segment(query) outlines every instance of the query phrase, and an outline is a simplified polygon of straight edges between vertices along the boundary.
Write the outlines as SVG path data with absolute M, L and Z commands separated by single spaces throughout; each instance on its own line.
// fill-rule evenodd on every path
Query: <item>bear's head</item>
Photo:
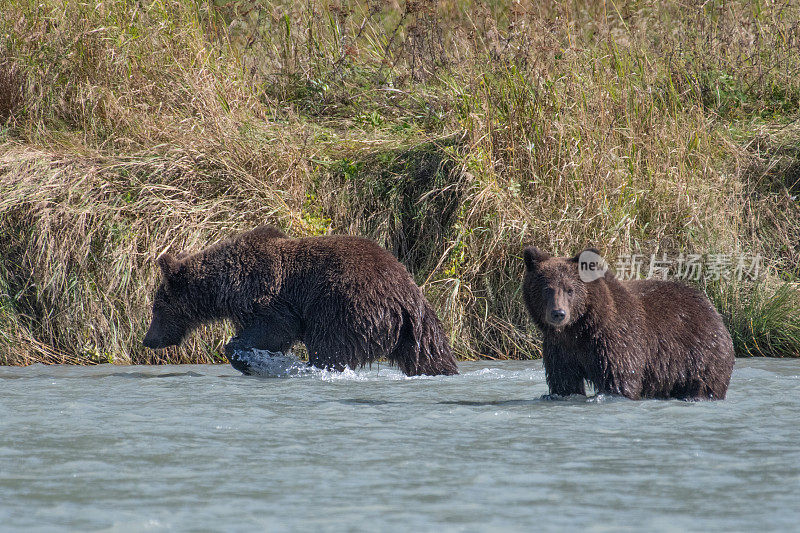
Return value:
M 599 281 L 590 281 L 592 276 L 582 275 L 579 266 L 588 253 L 602 261 L 597 250 L 590 248 L 571 258 L 560 258 L 554 257 L 530 245 L 524 251 L 525 271 L 523 285 L 523 296 L 525 304 L 533 319 L 540 328 L 561 331 L 581 318 L 587 312 L 588 284 Z M 603 277 L 602 272 L 596 279 Z
M 190 311 L 187 307 L 188 301 L 187 295 L 188 287 L 186 269 L 182 259 L 185 254 L 180 254 L 177 258 L 165 252 L 157 261 L 162 273 L 162 280 L 156 292 L 153 304 L 152 322 L 143 340 L 143 345 L 154 350 L 180 344 L 184 337 L 195 324 Z

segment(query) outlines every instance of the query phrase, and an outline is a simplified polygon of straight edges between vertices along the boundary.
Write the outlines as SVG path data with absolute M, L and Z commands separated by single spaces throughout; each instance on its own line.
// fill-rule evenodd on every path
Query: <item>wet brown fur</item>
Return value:
M 408 375 L 457 374 L 457 367 L 441 323 L 404 266 L 390 253 L 369 239 L 347 236 L 329 236 L 292 239 L 273 226 L 264 226 L 236 236 L 197 253 L 177 258 L 167 254 L 158 259 L 164 276 L 154 300 L 153 321 L 145 338 L 145 345 L 156 348 L 179 344 L 188 332 L 202 323 L 224 319 L 232 320 L 238 333 L 224 348 L 233 367 L 247 374 L 250 370 L 247 363 L 236 358 L 236 351 L 255 348 L 283 353 L 299 340 L 308 348 L 310 365 L 342 371 L 345 367 L 355 368 L 385 357 Z
M 609 271 L 599 280 L 584 282 L 579 278 L 577 258 L 553 258 L 533 247 L 525 248 L 524 303 L 543 335 L 543 358 L 550 393 L 556 395 L 585 394 L 584 380 L 590 381 L 598 392 L 622 395 L 632 399 L 650 398 L 725 399 L 734 363 L 734 352 L 731 338 L 718 313 L 705 295 L 696 289 L 674 282 L 646 280 L 620 281 Z M 561 323 L 554 325 L 552 311 L 563 309 L 566 315 Z

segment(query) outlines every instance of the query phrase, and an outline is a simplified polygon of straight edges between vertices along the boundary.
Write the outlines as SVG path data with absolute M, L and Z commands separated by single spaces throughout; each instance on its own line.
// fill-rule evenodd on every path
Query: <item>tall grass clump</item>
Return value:
M 758 356 L 779 357 L 796 356 L 796 344 L 800 331 L 800 303 L 797 288 L 789 284 L 782 284 L 775 287 L 768 287 L 763 284 L 747 285 L 717 285 L 709 292 L 712 300 L 722 314 L 727 327 L 731 332 L 737 356 Z
M 237 2 L 178 0 L 145 3 L 122 0 L 92 4 L 46 0 L 0 1 L 0 281 L 0 363 L 218 361 L 227 325 L 216 325 L 163 355 L 140 347 L 158 274 L 152 260 L 165 250 L 198 249 L 261 222 L 277 223 L 294 236 L 342 233 L 369 235 L 396 254 L 408 267 L 438 311 L 461 357 L 523 358 L 537 356 L 537 343 L 520 300 L 521 250 L 529 242 L 561 255 L 595 244 L 611 259 L 623 254 L 701 253 L 760 254 L 766 263 L 760 283 L 705 287 L 731 327 L 739 355 L 799 355 L 797 292 L 800 232 L 798 107 L 800 96 L 800 6 L 787 2 L 614 2 L 381 1 Z

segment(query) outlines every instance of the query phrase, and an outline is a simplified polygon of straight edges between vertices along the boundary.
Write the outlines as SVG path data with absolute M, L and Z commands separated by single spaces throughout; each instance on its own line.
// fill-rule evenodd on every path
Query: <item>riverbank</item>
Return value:
M 738 2 L 692 6 L 624 1 L 614 9 L 591 2 L 555 3 L 547 7 L 458 1 L 401 3 L 273 2 L 260 9 L 250 2 L 105 2 L 99 6 L 23 0 L 2 8 L 0 61 L 0 363 L 66 362 L 173 363 L 222 361 L 220 347 L 230 332 L 223 326 L 208 327 L 179 348 L 157 355 L 140 347 L 158 274 L 152 259 L 164 250 L 199 249 L 233 233 L 268 221 L 295 236 L 348 233 L 370 236 L 396 254 L 412 273 L 438 311 L 460 358 L 537 358 L 537 338 L 520 301 L 521 247 L 533 242 L 555 254 L 570 254 L 592 243 L 613 261 L 627 255 L 761 257 L 764 265 L 756 279 L 698 279 L 727 320 L 739 355 L 800 356 L 800 303 L 797 292 L 800 258 L 800 124 L 800 35 L 798 6 Z

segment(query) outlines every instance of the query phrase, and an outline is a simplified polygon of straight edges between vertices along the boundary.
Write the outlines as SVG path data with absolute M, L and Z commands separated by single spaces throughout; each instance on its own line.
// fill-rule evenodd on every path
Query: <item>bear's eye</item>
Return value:
M 572 288 L 568 288 L 567 290 L 567 294 L 570 296 L 574 295 L 573 294 L 573 290 Z

